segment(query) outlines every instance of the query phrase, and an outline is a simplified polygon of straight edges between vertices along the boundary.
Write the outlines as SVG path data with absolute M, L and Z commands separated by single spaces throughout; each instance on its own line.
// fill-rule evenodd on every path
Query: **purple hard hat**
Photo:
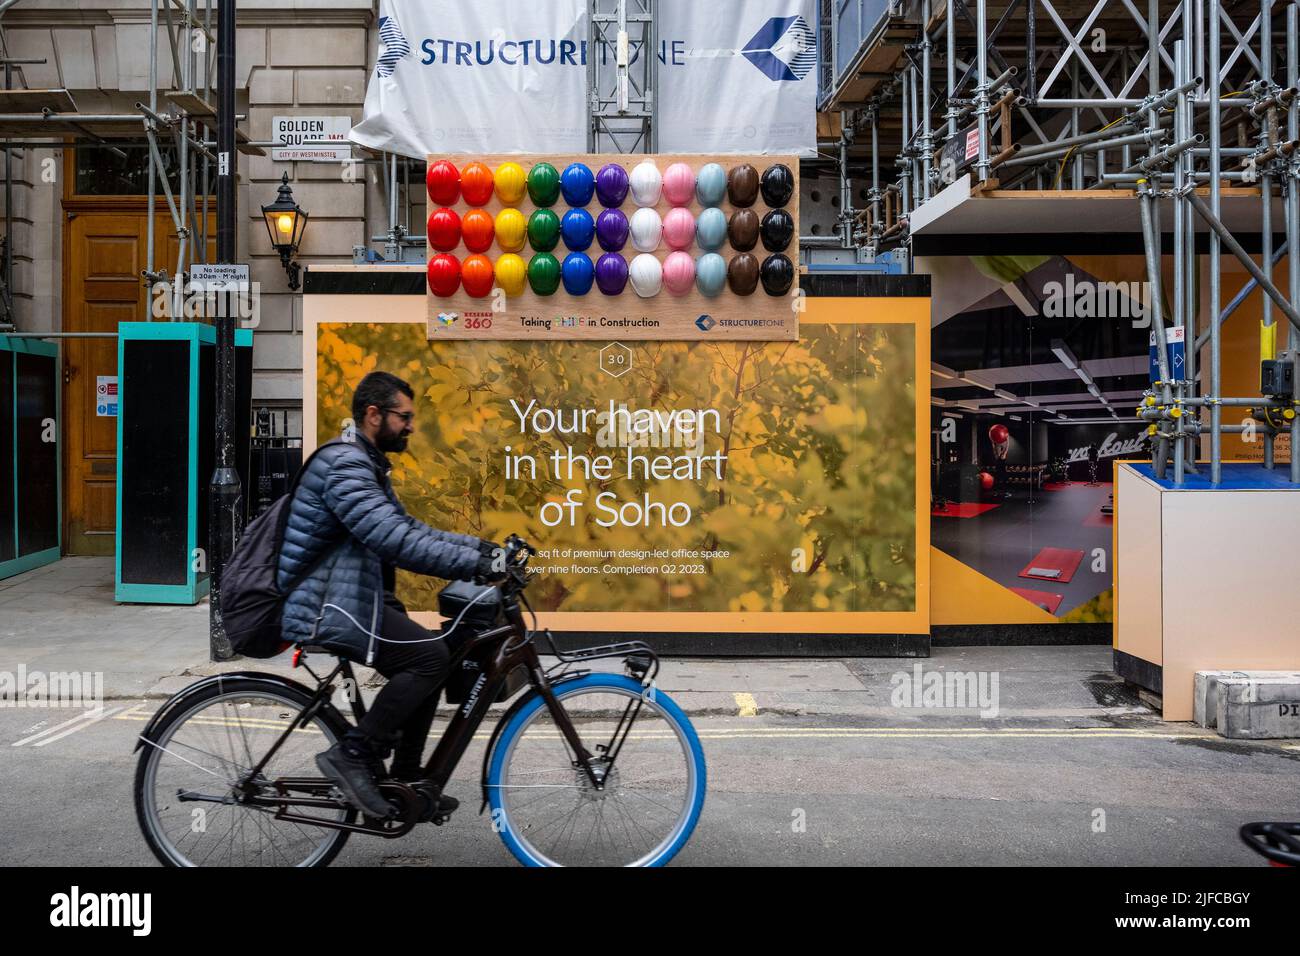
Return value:
M 623 248 L 627 241 L 629 233 L 629 221 L 623 212 L 616 208 L 610 208 L 602 211 L 596 219 L 596 237 L 601 248 L 607 251 L 617 251 Z
M 622 204 L 627 194 L 629 187 L 629 177 L 627 172 L 621 165 L 610 163 L 602 167 L 597 174 L 595 184 L 596 194 L 601 205 L 608 207 L 616 207 Z
M 620 294 L 625 287 L 628 277 L 628 265 L 623 256 L 617 253 L 606 253 L 600 257 L 596 264 L 595 271 L 595 282 L 602 293 L 611 296 Z

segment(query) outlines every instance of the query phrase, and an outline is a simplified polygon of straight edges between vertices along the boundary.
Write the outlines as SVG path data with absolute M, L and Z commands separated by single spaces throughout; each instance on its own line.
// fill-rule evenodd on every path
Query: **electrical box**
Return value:
M 1280 353 L 1280 358 L 1269 360 L 1263 360 L 1261 364 L 1261 385 L 1260 390 L 1262 395 L 1272 397 L 1290 397 L 1294 394 L 1295 382 L 1295 361 L 1284 358 L 1288 353 Z

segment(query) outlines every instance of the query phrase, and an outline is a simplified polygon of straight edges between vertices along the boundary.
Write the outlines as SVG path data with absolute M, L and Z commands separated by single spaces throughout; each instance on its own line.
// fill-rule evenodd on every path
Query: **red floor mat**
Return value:
M 1083 558 L 1084 552 L 1080 550 L 1071 550 L 1055 548 L 1043 548 L 1020 572 L 1019 577 L 1037 580 L 1048 580 L 1061 583 L 1069 583 Z M 1061 572 L 1056 576 L 1051 576 L 1029 573 L 1037 569 L 1048 570 L 1057 570 Z
M 1072 486 L 1072 482 L 1044 482 L 1042 486 L 1042 490 L 1047 491 L 1058 491 L 1066 489 Z
M 961 502 L 949 502 L 946 510 L 932 509 L 932 516 L 963 518 L 976 517 L 1001 506 L 997 503 Z
M 1031 603 L 1044 609 L 1049 613 L 1055 614 L 1063 599 L 1063 595 L 1026 588 L 1013 587 L 1009 589 Z

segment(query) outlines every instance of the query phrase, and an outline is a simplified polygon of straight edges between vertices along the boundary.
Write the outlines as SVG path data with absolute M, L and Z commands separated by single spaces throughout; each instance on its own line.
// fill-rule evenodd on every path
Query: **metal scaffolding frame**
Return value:
M 654 153 L 659 150 L 655 119 L 658 61 L 658 37 L 654 0 L 588 0 L 588 28 L 586 50 L 588 113 L 587 152 Z
M 160 197 L 165 203 L 180 241 L 173 279 L 182 280 L 192 264 L 207 262 L 208 218 L 216 159 L 216 41 L 214 0 L 151 0 L 148 101 L 135 102 L 135 113 L 99 114 L 79 112 L 67 90 L 12 90 L 14 65 L 46 61 L 4 58 L 7 96 L 28 94 L 34 111 L 0 113 L 0 135 L 5 141 L 6 247 L 3 296 L 8 324 L 12 328 L 12 311 L 8 309 L 12 287 L 12 174 L 10 156 L 13 148 L 86 146 L 120 152 L 119 145 L 144 145 L 148 150 L 146 264 L 153 265 L 156 236 L 155 210 Z M 172 70 L 173 88 L 161 89 L 159 81 L 159 49 L 164 39 Z M 156 286 L 169 280 L 168 270 L 147 268 L 141 272 L 151 300 Z M 175 146 L 177 190 L 173 190 L 161 149 L 164 142 Z M 183 280 L 171 284 L 171 315 L 182 315 Z M 239 151 L 263 156 L 264 151 L 239 131 Z M 19 0 L 5 0 L 0 6 L 1 16 Z M 0 49 L 4 49 L 3 25 L 0 21 Z M 43 333 L 42 337 L 57 338 L 61 333 Z M 152 310 L 146 307 L 144 319 L 152 319 Z
M 1197 468 L 1198 448 L 1208 459 L 1211 482 L 1221 481 L 1223 434 L 1254 429 L 1264 440 L 1264 467 L 1274 467 L 1274 441 L 1284 431 L 1291 439 L 1290 481 L 1300 484 L 1300 385 L 1259 398 L 1222 395 L 1220 326 L 1253 289 L 1263 290 L 1260 359 L 1300 365 L 1300 263 L 1290 256 L 1300 245 L 1300 138 L 1297 7 L 1294 0 L 1252 0 L 1232 6 L 1213 0 L 903 0 L 884 18 L 902 55 L 898 70 L 855 76 L 823 90 L 822 109 L 840 110 L 841 244 L 871 258 L 890 248 L 910 249 L 909 216 L 961 176 L 969 176 L 973 195 L 1005 190 L 1126 191 L 1139 203 L 1160 376 L 1136 413 L 1150 425 L 1155 470 L 1181 484 Z M 1222 220 L 1224 184 L 1259 196 L 1260 263 L 1256 263 Z M 1198 330 L 1195 283 L 1198 221 L 1208 228 L 1210 327 Z M 1219 264 L 1225 249 L 1251 276 L 1251 283 L 1224 308 Z M 871 182 L 866 208 L 850 209 L 852 166 L 868 140 Z M 1167 329 L 1182 326 L 1187 342 L 1186 370 L 1175 376 L 1165 349 Z M 836 50 L 835 0 L 818 0 L 822 49 Z M 1172 232 L 1172 306 L 1161 295 L 1162 238 Z M 889 30 L 876 29 L 864 39 L 857 63 L 890 42 Z M 1289 286 L 1285 293 L 1272 282 L 1273 265 L 1287 257 Z M 1282 204 L 1285 242 L 1274 244 L 1273 201 Z M 1238 406 L 1251 418 L 1243 425 L 1224 425 L 1223 408 Z M 1198 349 L 1209 345 L 1206 367 L 1197 369 Z M 1277 333 L 1279 312 L 1289 325 L 1285 341 Z M 1172 207 L 1172 223 L 1160 224 L 1162 208 Z M 850 101 L 842 91 L 852 85 L 859 98 Z

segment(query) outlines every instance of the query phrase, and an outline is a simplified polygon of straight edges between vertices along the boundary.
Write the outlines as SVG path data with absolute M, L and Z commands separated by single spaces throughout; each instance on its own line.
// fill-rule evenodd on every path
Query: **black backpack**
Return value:
M 272 658 L 290 646 L 281 636 L 281 619 L 286 596 L 311 573 L 329 552 L 325 551 L 315 562 L 292 580 L 282 593 L 276 583 L 279 556 L 291 505 L 298 483 L 315 454 L 327 446 L 323 445 L 304 462 L 291 484 L 289 491 L 247 526 L 224 570 L 221 583 L 221 607 L 224 630 L 236 654 L 254 658 Z

